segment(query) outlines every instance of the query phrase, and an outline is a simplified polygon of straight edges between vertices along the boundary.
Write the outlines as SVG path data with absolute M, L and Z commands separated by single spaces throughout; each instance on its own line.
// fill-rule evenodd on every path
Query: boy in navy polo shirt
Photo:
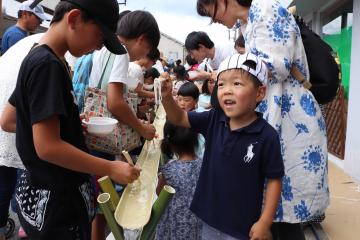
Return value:
M 222 62 L 218 70 L 218 91 L 217 96 L 221 107 L 204 112 L 191 112 L 187 113 L 178 107 L 172 97 L 171 90 L 171 81 L 167 80 L 163 82 L 162 91 L 162 102 L 170 122 L 177 125 L 190 128 L 202 134 L 206 140 L 204 159 L 197 186 L 191 206 L 191 210 L 204 222 L 203 239 L 271 239 L 270 229 L 276 210 L 281 191 L 281 179 L 284 174 L 284 169 L 278 133 L 263 119 L 261 114 L 255 111 L 256 106 L 265 96 L 267 80 L 267 69 L 265 64 L 253 54 L 235 54 Z M 264 186 L 266 189 L 264 206 L 262 211 Z

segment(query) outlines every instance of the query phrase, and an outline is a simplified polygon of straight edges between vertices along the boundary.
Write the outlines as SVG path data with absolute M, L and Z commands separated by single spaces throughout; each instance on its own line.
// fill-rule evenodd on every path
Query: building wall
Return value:
M 158 48 L 169 61 L 175 61 L 179 59 L 183 60 L 182 61 L 182 63 L 184 63 L 185 53 L 185 48 L 183 44 L 167 36 L 168 35 L 161 34 L 161 37 L 160 42 Z
M 360 83 L 359 79 L 360 73 L 360 44 L 353 44 L 352 47 L 351 61 L 350 78 L 350 83 L 348 111 L 348 115 L 347 130 L 346 139 L 345 162 L 344 160 L 345 171 L 351 175 L 354 179 L 360 183 L 360 115 L 359 106 L 360 100 Z M 353 13 L 353 22 L 352 43 L 360 43 L 360 0 L 354 0 Z

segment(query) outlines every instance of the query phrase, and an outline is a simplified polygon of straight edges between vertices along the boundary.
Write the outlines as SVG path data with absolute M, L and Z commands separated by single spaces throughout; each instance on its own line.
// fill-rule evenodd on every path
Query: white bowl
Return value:
M 118 120 L 112 118 L 104 117 L 90 117 L 88 122 L 84 118 L 82 122 L 87 125 L 87 131 L 91 134 L 99 136 L 104 136 L 109 134 L 112 133 L 115 127 L 118 122 Z

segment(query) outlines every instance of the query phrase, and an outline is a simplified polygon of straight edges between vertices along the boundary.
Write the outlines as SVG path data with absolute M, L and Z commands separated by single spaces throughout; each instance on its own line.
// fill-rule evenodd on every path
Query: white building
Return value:
M 187 53 L 185 48 L 184 43 L 181 42 L 164 33 L 161 33 L 161 37 L 160 42 L 158 48 L 168 60 L 170 62 L 168 63 L 174 62 L 179 59 L 183 62 L 181 63 L 184 64 L 186 55 Z

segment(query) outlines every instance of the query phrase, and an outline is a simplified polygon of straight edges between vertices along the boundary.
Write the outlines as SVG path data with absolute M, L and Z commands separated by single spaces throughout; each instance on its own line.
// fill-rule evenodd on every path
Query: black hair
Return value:
M 119 18 L 118 20 L 119 22 L 122 18 L 123 17 L 132 11 L 128 10 L 125 10 L 119 13 Z
M 74 9 L 79 9 L 81 12 L 81 17 L 84 22 L 86 22 L 94 20 L 94 17 L 90 16 L 86 11 L 75 5 L 69 2 L 64 1 L 60 1 L 56 6 L 55 8 L 53 17 L 50 24 L 51 25 L 53 24 L 61 21 L 66 13 Z
M 160 40 L 160 33 L 158 25 L 153 15 L 146 11 L 142 11 L 139 10 L 128 13 L 124 16 L 118 21 L 117 31 L 116 33 L 121 36 L 127 39 L 133 39 L 143 35 L 148 42 L 152 48 L 157 48 Z
M 161 144 L 161 150 L 168 158 L 172 158 L 174 154 L 178 155 L 185 154 L 190 154 L 195 155 L 195 151 L 198 146 L 198 134 L 189 128 L 180 127 L 173 124 L 167 121 L 165 122 L 164 129 L 164 138 Z
M 159 48 L 154 48 L 147 54 L 147 58 L 148 58 L 153 61 L 155 61 L 159 59 L 160 57 L 160 53 L 158 49 Z
M 193 98 L 194 100 L 198 100 L 200 94 L 199 91 L 198 87 L 192 82 L 187 82 L 182 85 L 181 86 L 178 90 L 177 95 L 184 96 L 184 97 L 188 96 Z
M 239 35 L 239 36 L 235 41 L 235 47 L 238 46 L 236 47 L 240 47 L 244 48 L 245 46 L 245 40 L 243 36 L 244 35 Z
M 174 74 L 175 74 L 178 79 L 178 80 L 182 80 L 185 79 L 186 75 L 186 71 L 184 66 L 180 65 L 179 66 L 175 66 L 173 69 Z
M 214 47 L 214 43 L 209 37 L 207 33 L 200 31 L 194 31 L 190 33 L 189 33 L 185 41 L 185 46 L 188 52 L 189 51 L 193 50 L 197 50 L 200 48 L 199 44 L 201 44 L 205 46 L 206 48 L 210 49 Z
M 204 16 L 209 17 L 213 19 L 215 16 L 217 12 L 217 1 L 219 0 L 198 0 L 197 3 L 197 11 L 200 16 Z M 253 0 L 237 0 L 237 3 L 242 6 L 245 7 L 250 8 L 252 1 Z M 204 6 L 206 6 L 207 5 L 214 5 L 214 12 L 212 16 L 205 10 Z M 225 0 L 225 6 L 227 9 L 228 0 Z
M 160 74 L 156 68 L 152 67 L 148 69 L 147 69 L 144 74 L 144 78 L 152 77 L 154 79 L 159 77 L 160 75 Z
M 195 59 L 191 57 L 191 54 L 188 54 L 185 59 L 187 63 L 191 66 L 192 66 L 198 63 Z
M 182 61 L 179 59 L 177 60 L 176 60 L 175 64 L 176 62 L 176 66 L 177 66 L 181 65 Z
M 201 90 L 203 94 L 210 95 L 210 91 L 208 86 L 209 80 L 207 79 L 203 82 L 202 87 L 202 89 Z

